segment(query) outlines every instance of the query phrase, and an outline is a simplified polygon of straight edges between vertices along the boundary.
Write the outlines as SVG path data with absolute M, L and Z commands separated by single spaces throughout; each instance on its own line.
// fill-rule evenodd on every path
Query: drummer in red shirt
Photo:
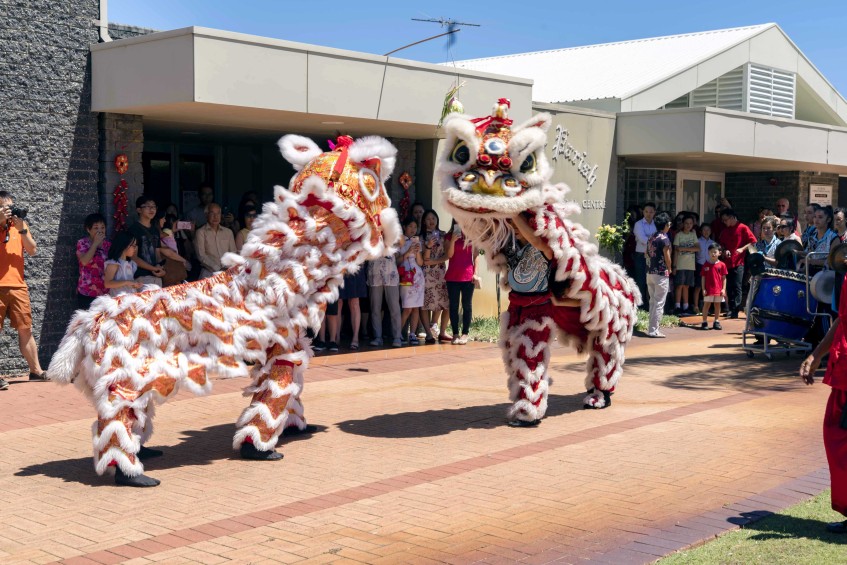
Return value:
M 828 352 L 830 359 L 822 382 L 832 387 L 825 412 L 823 427 L 823 439 L 829 465 L 831 480 L 831 503 L 833 510 L 847 516 L 847 326 L 847 316 L 841 316 L 835 321 L 826 335 L 813 352 L 801 365 L 800 375 L 806 384 L 810 385 L 814 384 L 814 375 L 820 364 L 822 356 Z M 825 528 L 832 533 L 847 534 L 847 520 L 828 524 Z M 839 312 L 847 312 L 847 285 L 843 285 L 839 302 Z
M 751 230 L 744 224 L 739 222 L 736 213 L 730 208 L 724 208 L 721 212 L 721 217 L 724 227 L 717 240 L 724 250 L 723 260 L 727 267 L 727 276 L 728 308 L 730 318 L 737 318 L 742 302 L 742 284 L 744 272 L 744 261 L 747 253 L 746 246 L 750 244 L 755 244 L 757 240 Z

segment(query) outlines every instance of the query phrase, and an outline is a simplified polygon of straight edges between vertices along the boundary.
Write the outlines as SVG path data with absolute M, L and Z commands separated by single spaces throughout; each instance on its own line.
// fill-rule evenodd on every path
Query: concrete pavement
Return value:
M 645 563 L 812 495 L 829 486 L 820 428 L 828 387 L 805 387 L 796 375 L 800 358 L 748 359 L 739 348 L 741 321 L 726 321 L 722 332 L 672 328 L 665 340 L 635 338 L 628 350 L 627 366 L 610 410 L 582 411 L 583 363 L 567 349 L 554 348 L 552 392 L 548 416 L 537 429 L 514 429 L 504 426 L 507 395 L 499 350 L 495 344 L 439 345 L 363 351 L 316 357 L 310 369 L 303 398 L 309 422 L 320 426 L 317 434 L 280 442 L 285 459 L 277 463 L 241 461 L 230 448 L 235 419 L 248 401 L 240 393 L 243 380 L 217 381 L 212 395 L 200 398 L 184 393 L 158 409 L 155 434 L 148 445 L 165 450 L 164 457 L 147 462 L 147 473 L 163 481 L 158 489 L 118 489 L 91 469 L 90 425 L 95 413 L 75 389 L 17 380 L 0 397 L 0 559 L 4 563 L 392 563 Z

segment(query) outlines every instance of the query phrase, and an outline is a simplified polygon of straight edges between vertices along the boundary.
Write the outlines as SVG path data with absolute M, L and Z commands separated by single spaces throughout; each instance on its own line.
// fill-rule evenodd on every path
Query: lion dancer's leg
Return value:
M 606 312 L 606 316 L 601 318 L 602 323 L 600 331 L 593 331 L 589 337 L 590 347 L 585 384 L 588 394 L 584 400 L 584 407 L 589 408 L 602 409 L 611 405 L 611 396 L 622 374 L 625 360 L 625 346 L 631 337 L 636 318 L 637 306 L 636 297 L 625 289 L 620 282 L 611 283 L 607 273 L 602 272 L 601 277 L 607 286 L 607 291 L 617 296 L 609 299 L 611 305 Z
M 302 403 L 299 398 L 302 389 L 305 364 L 302 351 L 291 354 L 284 354 L 281 346 L 275 345 L 265 366 L 256 370 L 253 384 L 245 390 L 245 394 L 252 394 L 251 404 L 243 411 L 236 424 L 237 429 L 233 443 L 234 448 L 239 449 L 243 458 L 258 460 L 278 460 L 284 456 L 275 450 L 278 439 L 285 428 L 290 425 L 305 428 L 305 422 Z
M 614 391 L 616 384 L 622 373 L 623 355 L 624 348 L 615 340 L 611 342 L 605 342 L 598 337 L 594 337 L 591 346 L 587 363 L 587 372 L 585 384 L 588 394 L 584 400 L 584 406 L 588 408 L 601 409 L 611 405 L 611 395 Z
M 511 293 L 509 310 L 503 314 L 501 322 L 501 348 L 508 377 L 508 384 L 512 405 L 508 411 L 509 425 L 516 427 L 527 427 L 537 425 L 546 413 L 549 382 L 550 343 L 555 325 L 550 314 L 551 305 L 548 299 Z
M 159 485 L 159 481 L 143 474 L 144 468 L 141 462 L 144 454 L 142 443 L 152 435 L 152 419 L 154 412 L 150 391 L 155 390 L 166 397 L 174 390 L 173 379 L 162 377 L 152 381 L 139 391 L 127 381 L 111 384 L 98 393 L 95 389 L 95 403 L 98 413 L 98 419 L 93 428 L 94 463 L 96 472 L 101 475 L 110 467 L 115 467 L 115 483 L 122 486 L 148 487 Z

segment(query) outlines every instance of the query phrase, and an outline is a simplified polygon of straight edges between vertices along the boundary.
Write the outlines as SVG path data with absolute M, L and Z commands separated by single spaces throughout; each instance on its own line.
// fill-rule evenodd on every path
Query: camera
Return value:
M 21 219 L 26 219 L 27 214 L 28 210 L 25 208 L 14 206 L 10 206 L 10 211 L 12 216 L 16 216 Z

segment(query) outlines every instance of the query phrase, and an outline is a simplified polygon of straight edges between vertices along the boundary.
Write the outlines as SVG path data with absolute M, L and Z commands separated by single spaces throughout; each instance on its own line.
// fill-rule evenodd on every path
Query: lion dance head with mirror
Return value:
M 446 135 L 437 163 L 436 176 L 442 190 L 444 205 L 460 225 L 463 238 L 483 253 L 491 269 L 501 274 L 501 284 L 509 291 L 510 306 L 502 315 L 500 341 L 512 404 L 508 414 L 510 426 L 532 426 L 539 423 L 546 413 L 549 384 L 550 345 L 554 337 L 588 355 L 584 407 L 603 409 L 611 404 L 611 395 L 623 371 L 626 344 L 631 338 L 641 297 L 636 286 L 622 268 L 600 255 L 587 230 L 570 219 L 580 208 L 566 200 L 567 185 L 550 183 L 552 171 L 544 152 L 552 116 L 542 113 L 517 126 L 508 117 L 510 101 L 500 98 L 489 116 L 477 118 L 462 114 L 450 114 L 443 123 Z

